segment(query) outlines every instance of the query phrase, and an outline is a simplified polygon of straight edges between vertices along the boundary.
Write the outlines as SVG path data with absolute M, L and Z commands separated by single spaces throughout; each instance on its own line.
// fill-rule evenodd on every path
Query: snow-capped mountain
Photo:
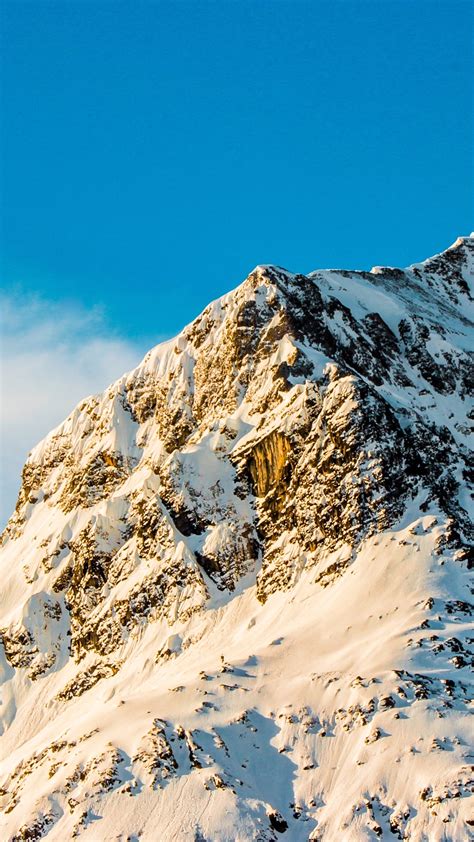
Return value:
M 468 435 L 472 413 L 472 284 L 474 273 L 474 237 L 460 237 L 448 251 L 403 270 L 377 266 L 369 272 L 331 270 L 299 275 L 274 266 L 258 266 L 240 286 L 212 304 L 176 338 L 151 350 L 140 365 L 101 394 L 86 399 L 32 451 L 24 468 L 19 500 L 2 538 L 0 632 L 1 840 L 107 840 L 243 842 L 250 840 L 466 840 L 474 834 L 472 721 L 469 717 L 472 638 L 469 540 L 473 532 L 467 487 L 472 473 Z

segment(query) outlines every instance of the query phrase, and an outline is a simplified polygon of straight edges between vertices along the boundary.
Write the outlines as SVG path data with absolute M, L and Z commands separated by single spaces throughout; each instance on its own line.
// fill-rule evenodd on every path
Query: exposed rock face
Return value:
M 279 489 L 284 492 L 288 484 L 289 476 L 284 476 L 289 474 L 291 445 L 290 440 L 283 434 L 277 431 L 270 433 L 252 447 L 248 465 L 253 486 L 257 497 L 265 497 L 270 491 L 274 493 Z
M 474 265 L 474 238 L 462 238 L 442 254 L 405 270 L 378 267 L 370 272 L 321 271 L 303 277 L 274 266 L 259 267 L 237 289 L 207 307 L 177 338 L 152 349 L 135 371 L 125 375 L 102 394 L 87 399 L 30 454 L 17 506 L 2 536 L 2 579 L 6 595 L 0 615 L 1 663 L 6 699 L 0 718 L 9 750 L 23 727 L 19 769 L 46 769 L 51 743 L 48 735 L 39 754 L 33 745 L 49 724 L 104 694 L 106 706 L 165 674 L 167 694 L 190 721 L 182 725 L 153 708 L 150 700 L 136 705 L 141 731 L 134 744 L 108 745 L 101 727 L 92 749 L 75 750 L 81 739 L 80 725 L 73 749 L 65 742 L 62 751 L 68 777 L 55 788 L 56 774 L 40 786 L 43 802 L 24 784 L 25 773 L 16 771 L 7 786 L 12 821 L 5 838 L 93 838 L 94 810 L 106 810 L 112 789 L 139 797 L 145 782 L 166 801 L 186 769 L 192 780 L 188 823 L 174 824 L 176 839 L 372 838 L 387 830 L 400 838 L 437 839 L 433 812 L 449 801 L 441 822 L 451 823 L 449 839 L 465 839 L 464 808 L 455 809 L 447 792 L 468 786 L 461 767 L 439 766 L 439 776 L 416 802 L 404 801 L 398 791 L 380 792 L 380 772 L 372 772 L 373 790 L 369 800 L 355 787 L 345 824 L 323 806 L 335 797 L 324 777 L 318 778 L 320 740 L 335 734 L 343 757 L 346 736 L 366 727 L 355 764 L 366 765 L 365 753 L 387 743 L 394 720 L 423 699 L 445 719 L 455 707 L 460 717 L 467 700 L 466 677 L 472 657 L 466 623 L 471 609 L 464 578 L 473 537 L 466 487 L 474 473 L 469 445 L 473 373 L 468 320 Z M 297 717 L 278 731 L 276 713 L 268 710 L 264 714 L 250 680 L 259 676 L 267 698 L 275 656 L 260 653 L 254 663 L 235 653 L 234 666 L 223 660 L 220 669 L 229 679 L 189 695 L 181 669 L 200 671 L 212 683 L 206 667 L 207 640 L 210 653 L 234 640 L 234 622 L 241 631 L 241 640 L 256 647 L 255 617 L 273 618 L 273 645 L 288 637 L 298 642 L 300 617 L 290 613 L 295 599 L 308 620 L 322 617 L 317 637 L 309 643 L 300 670 L 311 670 L 313 688 L 303 702 L 296 691 L 282 716 Z M 349 628 L 372 629 L 372 616 L 377 616 L 390 640 L 409 636 L 363 678 L 342 658 L 340 669 L 316 655 L 338 609 L 335 595 L 352 606 L 351 583 L 366 573 L 366 597 L 362 589 L 350 610 L 337 621 Z M 254 752 L 269 751 L 285 782 L 292 781 L 291 751 L 306 782 L 287 804 L 273 803 L 275 794 L 261 779 L 261 791 L 250 782 L 246 769 L 261 777 Z M 203 771 L 203 790 L 221 798 L 234 824 L 218 831 L 220 807 L 204 828 L 197 770 Z M 398 603 L 387 610 L 384 597 L 370 596 L 372 577 L 389 576 Z M 19 780 L 34 808 L 27 822 L 17 819 Z M 436 751 L 443 751 L 443 738 L 453 740 L 458 723 L 433 736 Z M 104 769 L 94 803 L 90 794 L 95 768 Z M 446 578 L 432 586 L 428 574 L 442 565 Z M 24 725 L 35 704 L 50 711 Z M 383 694 L 370 696 L 371 681 L 384 683 Z M 243 720 L 238 699 L 250 694 Z M 372 651 L 374 631 L 359 645 Z M 218 700 L 237 717 L 226 721 Z M 333 680 L 343 695 L 330 701 Z M 413 632 L 413 612 L 424 613 Z M 200 727 L 193 716 L 215 723 Z M 397 684 L 385 677 L 398 670 Z

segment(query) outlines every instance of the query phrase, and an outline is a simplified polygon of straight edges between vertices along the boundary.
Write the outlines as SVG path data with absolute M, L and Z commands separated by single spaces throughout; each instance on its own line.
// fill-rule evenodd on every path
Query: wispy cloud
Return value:
M 60 423 L 81 399 L 103 389 L 112 381 L 137 364 L 147 348 L 111 333 L 100 310 L 86 311 L 71 303 L 63 302 L 59 303 L 17 294 L 1 295 L 1 378 L 0 382 L 2 415 L 0 450 L 1 457 L 2 489 L 0 503 L 0 529 L 13 509 L 19 488 L 21 470 L 30 449 L 55 426 Z

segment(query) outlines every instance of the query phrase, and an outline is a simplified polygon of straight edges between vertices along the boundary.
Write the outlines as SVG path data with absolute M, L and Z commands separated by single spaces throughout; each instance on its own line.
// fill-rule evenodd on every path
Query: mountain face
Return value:
M 304 276 L 273 266 L 258 266 L 240 287 L 212 304 L 176 338 L 151 350 L 139 366 L 100 394 L 86 399 L 32 451 L 25 466 L 18 504 L 2 536 L 0 629 L 1 839 L 13 841 L 39 839 L 242 842 L 249 840 L 467 840 L 474 834 L 472 729 L 469 717 L 473 641 L 469 579 L 473 531 L 467 487 L 473 471 L 469 443 L 473 373 L 470 351 L 474 238 L 462 237 L 444 253 L 404 270 L 377 266 L 371 272 L 319 271 Z

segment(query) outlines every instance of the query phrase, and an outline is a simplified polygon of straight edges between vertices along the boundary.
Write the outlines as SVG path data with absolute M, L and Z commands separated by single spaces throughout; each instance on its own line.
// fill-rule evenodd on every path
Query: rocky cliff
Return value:
M 404 270 L 376 266 L 371 272 L 319 271 L 303 276 L 272 266 L 257 267 L 240 287 L 210 305 L 180 336 L 153 349 L 138 367 L 100 395 L 88 398 L 28 456 L 17 507 L 2 536 L 1 653 L 4 839 L 38 838 L 228 840 L 401 838 L 465 840 L 474 824 L 467 796 L 473 781 L 467 715 L 471 654 L 469 584 L 471 521 L 467 488 L 473 472 L 469 440 L 473 383 L 471 322 L 474 238 L 462 237 L 444 253 Z

